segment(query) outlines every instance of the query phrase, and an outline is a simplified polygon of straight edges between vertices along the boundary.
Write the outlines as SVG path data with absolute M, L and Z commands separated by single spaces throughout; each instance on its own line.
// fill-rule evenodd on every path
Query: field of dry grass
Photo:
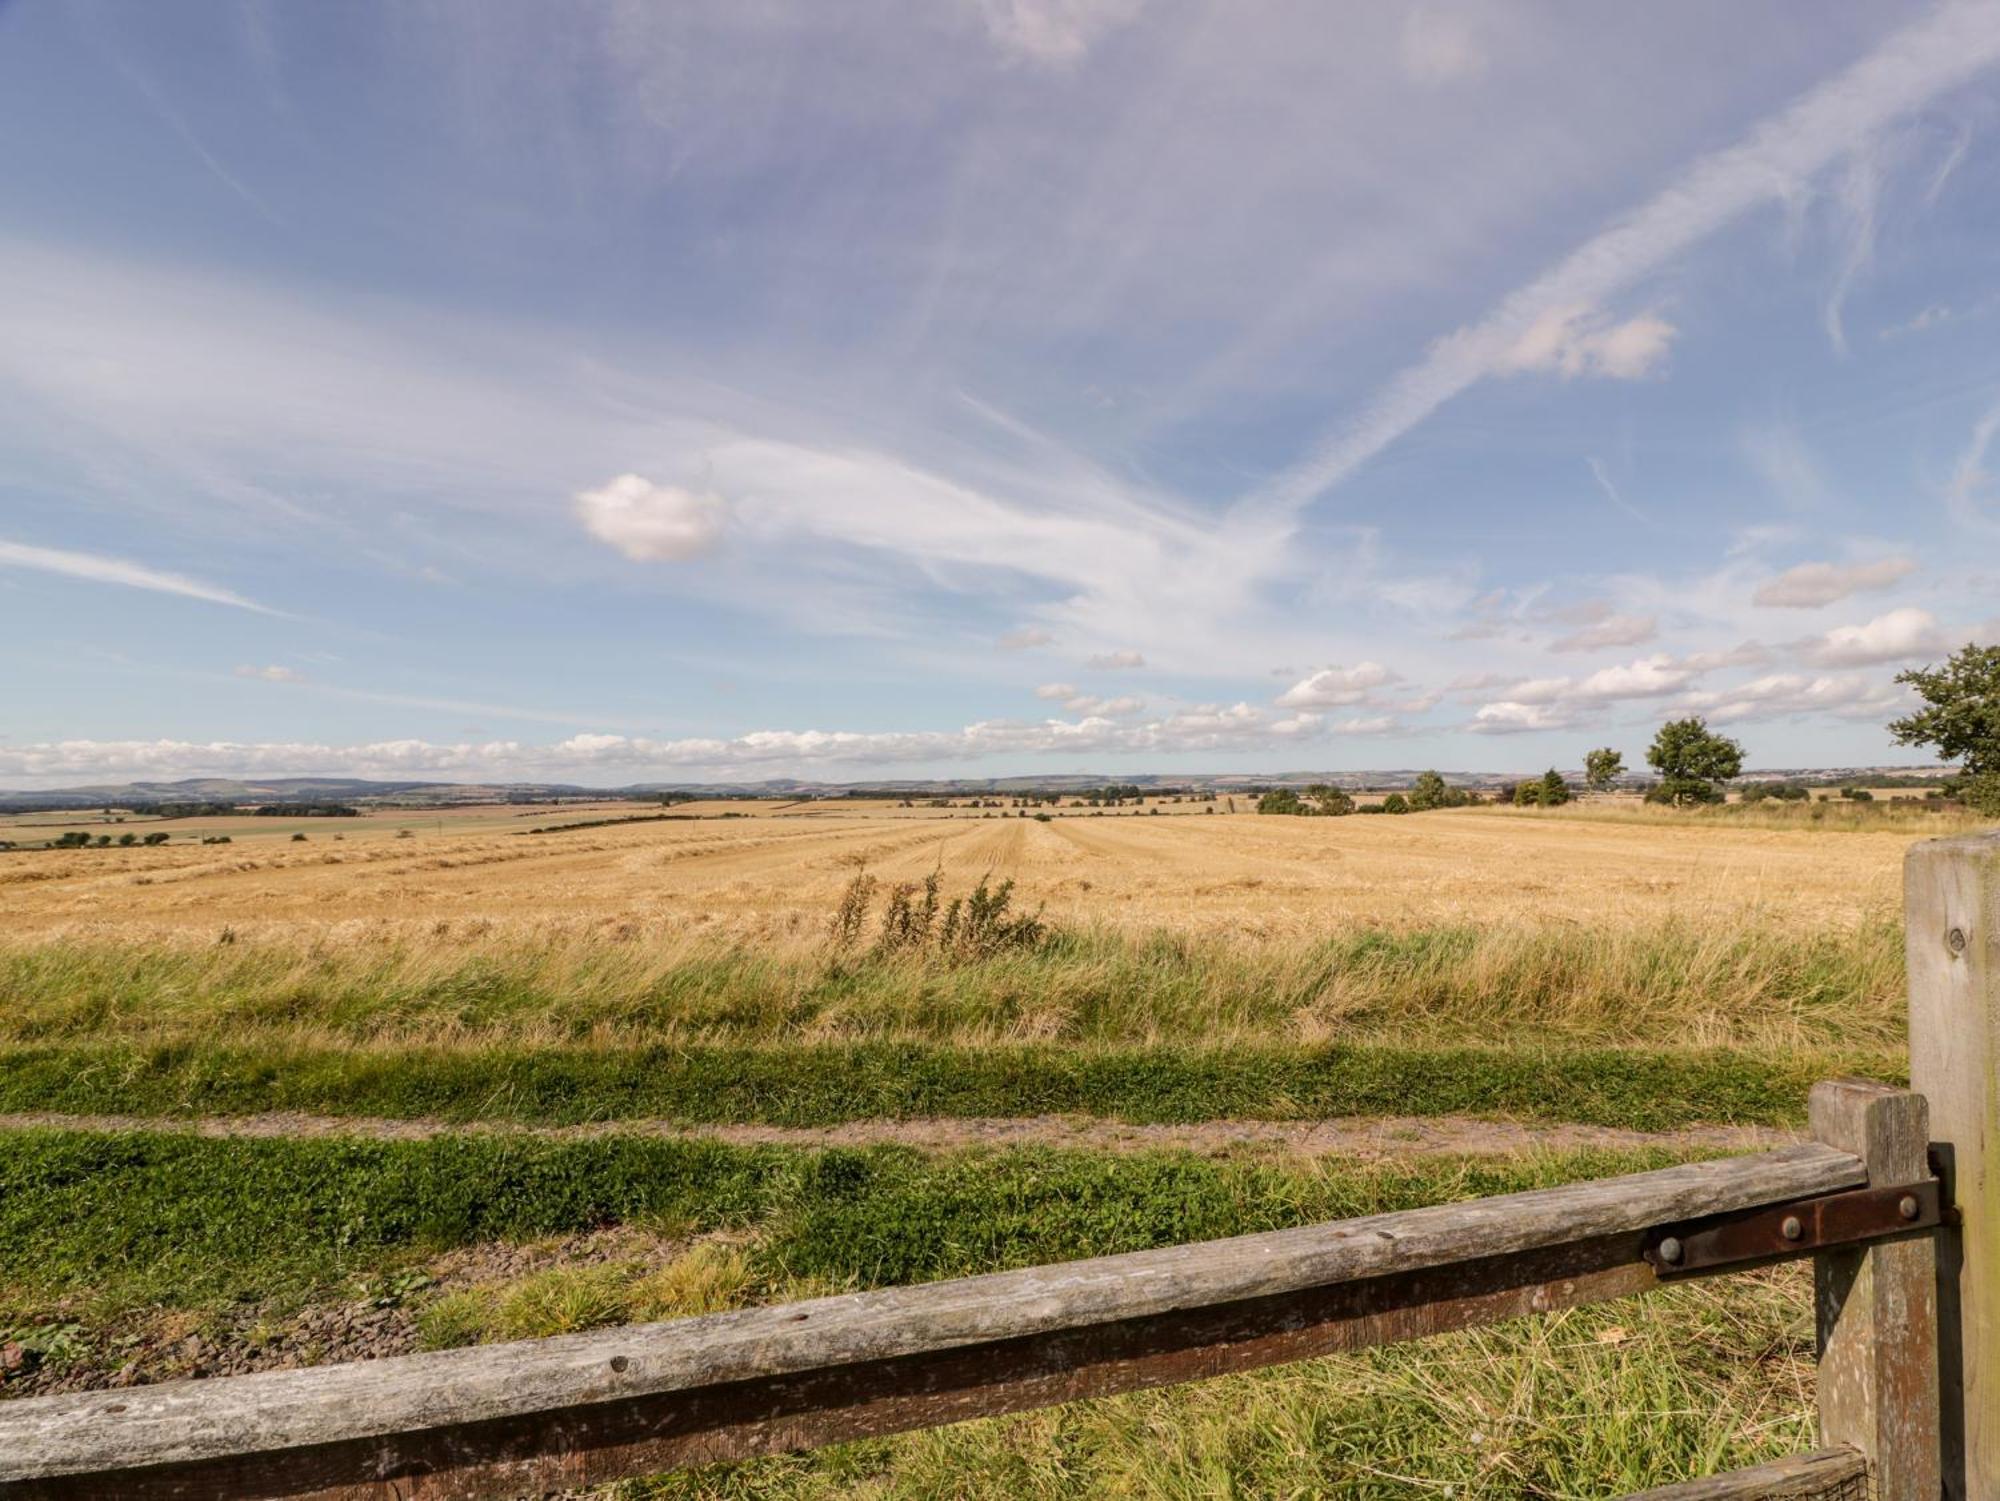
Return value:
M 359 817 L 63 824 L 91 833 L 170 828 L 168 845 L 0 854 L 0 1342 L 26 1353 L 0 1395 L 395 1353 L 1198 1238 L 1652 1165 L 1797 1131 L 1812 1078 L 1902 1067 L 1900 863 L 1911 840 L 1958 827 L 1932 810 L 1658 810 L 1626 802 L 1332 819 L 1257 817 L 1244 800 L 1051 813 L 836 802 L 478 808 Z M 1803 1279 L 1782 1274 L 1341 1361 L 687 1476 L 625 1491 L 642 1496 L 1453 1494 L 1499 1498 L 1619 1491 L 1805 1446 L 1811 1427 L 1810 1301 Z M 937 873 L 946 901 L 989 878 L 1046 921 L 1031 942 L 982 948 L 884 942 L 891 890 Z M 862 874 L 875 880 L 864 918 L 838 943 L 828 920 Z M 48 838 L 46 815 L 0 837 Z
M 1938 831 L 1926 822 L 1843 834 L 1634 813 L 1451 810 L 1401 818 L 1292 819 L 1202 811 L 1196 803 L 1094 816 L 1070 809 L 1052 820 L 834 804 L 701 806 L 701 816 L 564 831 L 550 826 L 620 811 L 534 809 L 417 819 L 313 820 L 304 842 L 257 836 L 222 845 L 20 853 L 0 860 L 0 924 L 12 941 L 84 937 L 213 939 L 226 926 L 242 936 L 363 936 L 476 923 L 513 932 L 698 932 L 762 942 L 816 939 L 842 888 L 863 868 L 889 883 L 941 869 L 948 884 L 966 887 L 985 873 L 1017 882 L 1017 899 L 1065 924 L 1252 938 L 1298 938 L 1348 926 L 1502 922 L 1594 927 L 1675 919 L 1827 928 L 1894 913 L 1902 852 L 1912 838 Z

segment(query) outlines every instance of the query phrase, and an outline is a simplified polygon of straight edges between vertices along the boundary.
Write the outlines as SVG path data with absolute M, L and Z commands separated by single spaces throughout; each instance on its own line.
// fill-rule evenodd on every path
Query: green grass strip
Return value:
M 1142 1123 L 1184 1123 L 1224 1119 L 1316 1119 L 1348 1115 L 1490 1113 L 1537 1120 L 1664 1130 L 1697 1123 L 1798 1124 L 1813 1081 L 1845 1072 L 1899 1079 L 1905 1066 L 1897 1058 L 1707 1051 L 1404 1048 L 1376 1045 L 1099 1049 L 1044 1045 L 955 1047 L 900 1042 L 763 1047 L 372 1049 L 103 1045 L 31 1046 L 0 1050 L 0 1110 L 180 1116 L 288 1111 L 338 1115 L 566 1124 L 623 1119 L 819 1126 L 860 1119 L 1085 1114 Z
M 77 1300 L 99 1313 L 157 1302 L 187 1307 L 306 1294 L 336 1281 L 468 1244 L 574 1233 L 615 1223 L 667 1222 L 684 1231 L 754 1228 L 760 1275 L 858 1285 L 901 1283 L 1212 1238 L 1662 1166 L 1678 1158 L 1668 1151 L 1559 1153 L 1519 1161 L 1435 1160 L 1400 1166 L 1347 1166 L 1158 1153 L 1126 1156 L 1055 1150 L 929 1154 L 898 1148 L 804 1150 L 624 1136 L 555 1141 L 471 1135 L 414 1141 L 204 1138 L 166 1133 L 0 1132 L 0 1304 L 21 1311 Z

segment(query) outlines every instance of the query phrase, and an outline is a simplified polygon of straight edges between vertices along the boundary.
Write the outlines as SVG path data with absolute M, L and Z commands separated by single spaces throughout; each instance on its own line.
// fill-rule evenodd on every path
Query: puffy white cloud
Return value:
M 653 482 L 635 473 L 621 474 L 598 489 L 579 492 L 573 499 L 577 514 L 589 534 L 610 545 L 634 561 L 687 561 L 712 549 L 721 538 L 727 510 L 720 497 Z
M 1819 608 L 1859 593 L 1886 589 L 1915 571 L 1917 564 L 1901 557 L 1850 565 L 1815 562 L 1798 565 L 1761 584 L 1751 598 L 1754 605 L 1769 608 Z
M 1443 84 L 1479 76 L 1488 66 L 1488 56 L 1465 17 L 1423 5 L 1407 13 L 1401 39 L 1401 57 L 1406 74 L 1415 81 L 1427 85 Z
M 89 581 L 131 587 L 266 613 L 275 613 L 235 592 L 181 575 L 116 558 L 67 550 L 38 547 L 0 540 L 0 566 L 40 571 Z
M 1366 737 L 1387 735 L 1403 732 L 1404 726 L 1392 715 L 1354 717 L 1335 722 L 1329 726 L 1329 732 L 1337 735 Z
M 236 667 L 233 672 L 236 677 L 278 683 L 296 684 L 307 681 L 305 675 L 292 668 L 279 665 L 256 666 L 245 664 Z
M 1612 614 L 1550 643 L 1549 649 L 1554 652 L 1582 652 L 1638 645 L 1653 640 L 1657 634 L 1657 617 L 1619 614 Z
M 1509 700 L 1485 704 L 1476 711 L 1468 726 L 1474 733 L 1497 735 L 1533 732 L 1568 728 L 1574 721 L 1566 711 L 1550 706 Z
M 1074 683 L 1049 683 L 1038 686 L 1035 690 L 1036 697 L 1045 700 L 1058 702 L 1076 697 L 1080 691 Z
M 1288 689 L 1274 701 L 1282 708 L 1320 708 L 1349 706 L 1366 702 L 1372 691 L 1397 680 L 1396 675 L 1380 664 L 1372 661 L 1364 661 L 1351 668 L 1331 667 L 1314 672 Z
M 1897 709 L 1906 696 L 1900 687 L 1873 674 L 1820 675 L 1774 674 L 1712 692 L 1690 695 L 1681 706 L 1692 712 L 1698 712 L 1719 723 L 1818 714 L 1866 720 L 1881 718 Z
M 1919 608 L 1907 607 L 1885 613 L 1863 624 L 1838 627 L 1821 636 L 1799 643 L 1800 655 L 1816 665 L 1834 667 L 1873 665 L 1939 654 L 1949 649 L 1949 643 L 1933 615 Z
M 1143 668 L 1147 665 L 1145 657 L 1136 651 L 1126 649 L 1093 655 L 1088 660 L 1088 666 L 1098 670 L 1130 670 Z
M 1685 663 L 1665 654 L 1659 654 L 1622 666 L 1603 669 L 1589 675 L 1572 685 L 1562 696 L 1576 701 L 1599 702 L 1664 696 L 1686 688 L 1695 674 Z
M 1101 39 L 1135 19 L 1142 7 L 1142 0 L 978 0 L 989 36 L 1002 50 L 1012 56 L 1045 66 L 1067 66 L 1079 62 Z
M 1504 686 L 1505 697 L 1482 705 L 1466 726 L 1477 733 L 1498 734 L 1565 728 L 1575 723 L 1579 707 L 1668 696 L 1688 688 L 1699 674 L 1689 663 L 1663 653 L 1620 666 L 1603 669 L 1580 678 L 1563 677 L 1523 680 Z
M 1505 352 L 1497 364 L 1502 373 L 1549 372 L 1568 378 L 1591 376 L 1632 380 L 1649 375 L 1665 358 L 1677 333 L 1674 325 L 1652 314 L 1643 314 L 1619 323 L 1584 306 L 1553 308 L 1534 321 Z

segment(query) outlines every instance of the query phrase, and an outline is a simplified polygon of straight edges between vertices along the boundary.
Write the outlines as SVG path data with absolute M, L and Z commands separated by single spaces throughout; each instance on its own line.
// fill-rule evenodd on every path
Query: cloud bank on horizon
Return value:
M 522 0 L 414 12 L 371 0 L 325 12 L 252 5 L 0 13 L 0 393 L 0 600 L 11 689 L 0 785 L 281 772 L 596 780 L 1142 769 L 1573 765 L 1599 742 L 1635 752 L 1663 716 L 1699 712 L 1731 727 L 1764 765 L 1890 762 L 1897 670 L 1998 634 L 2000 370 L 1994 364 L 2000 0 L 1759 11 L 1703 0 L 1582 27 L 1554 0 L 1465 0 L 1342 11 L 1282 0 L 1245 25 L 1221 0 L 864 0 L 854 8 L 580 5 L 552 49 L 547 12 Z M 88 118 L 58 139 L 35 127 L 81 98 Z

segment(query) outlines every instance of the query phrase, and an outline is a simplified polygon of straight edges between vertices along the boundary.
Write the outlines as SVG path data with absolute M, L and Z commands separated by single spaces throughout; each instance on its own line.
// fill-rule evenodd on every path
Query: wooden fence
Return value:
M 2000 1169 L 1985 1160 L 2000 1096 L 2000 836 L 1918 845 L 1906 867 L 1914 1093 L 1857 1080 L 1818 1084 L 1810 1097 L 1811 1142 L 1763 1154 L 1252 1236 L 658 1324 L 345 1365 L 0 1403 L 0 1498 L 468 1498 L 532 1495 L 700 1463 L 779 1452 L 1223 1374 L 1641 1293 L 1663 1283 L 1811 1256 L 1815 1267 L 1821 1452 L 1649 1492 L 1651 1498 L 1871 1496 L 1888 1501 L 2000 1495 Z

